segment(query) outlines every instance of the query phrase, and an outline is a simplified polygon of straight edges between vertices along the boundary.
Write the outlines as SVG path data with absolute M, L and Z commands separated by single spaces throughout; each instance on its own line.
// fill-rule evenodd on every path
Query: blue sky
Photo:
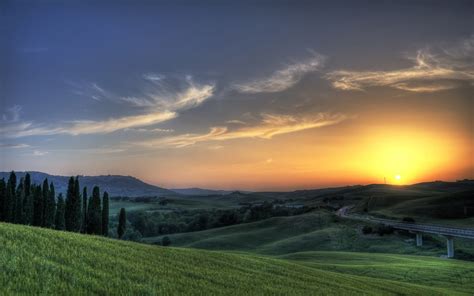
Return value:
M 1 170 L 40 170 L 57 174 L 130 174 L 164 186 L 203 186 L 225 188 L 269 189 L 318 186 L 336 184 L 335 178 L 321 178 L 325 168 L 335 175 L 342 175 L 341 182 L 371 182 L 370 175 L 360 179 L 348 178 L 356 169 L 348 165 L 328 166 L 326 159 L 335 159 L 329 147 L 339 147 L 344 139 L 363 134 L 366 127 L 394 129 L 398 121 L 401 131 L 410 128 L 435 134 L 455 130 L 464 143 L 472 143 L 472 128 L 473 42 L 473 2 L 469 1 L 334 1 L 321 2 L 299 1 L 69 1 L 2 1 L 2 14 L 0 74 L 1 88 Z M 285 147 L 287 143 L 312 146 L 322 165 L 315 169 L 302 166 L 303 160 L 289 157 L 300 153 Z M 450 168 L 450 177 L 472 176 L 472 150 L 455 152 L 471 156 L 465 167 Z M 278 180 L 295 180 L 284 186 Z

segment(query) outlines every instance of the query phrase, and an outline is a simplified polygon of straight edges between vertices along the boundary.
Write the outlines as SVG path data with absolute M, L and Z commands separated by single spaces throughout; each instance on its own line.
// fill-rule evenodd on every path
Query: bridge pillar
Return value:
M 447 258 L 453 258 L 454 256 L 454 244 L 453 237 L 447 237 Z
M 416 234 L 416 245 L 417 247 L 421 247 L 423 244 L 422 233 L 418 232 Z

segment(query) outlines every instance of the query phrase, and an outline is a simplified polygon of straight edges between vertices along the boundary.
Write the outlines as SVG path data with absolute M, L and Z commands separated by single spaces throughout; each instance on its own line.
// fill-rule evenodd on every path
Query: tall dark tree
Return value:
M 34 207 L 34 190 L 35 186 L 30 184 L 31 185 L 27 185 L 27 178 L 25 178 L 25 195 L 23 201 L 23 222 L 21 223 L 28 225 L 32 225 L 33 223 Z
M 102 223 L 101 206 L 100 191 L 99 187 L 95 186 L 91 197 L 89 201 L 88 210 L 88 216 L 87 220 L 88 222 L 87 233 L 91 234 L 95 234 L 102 235 Z
M 31 188 L 31 177 L 29 173 L 26 173 L 24 180 L 24 195 L 22 201 L 23 206 L 22 221 L 21 223 L 24 224 L 28 225 L 32 224 L 33 218 L 33 196 Z
M 13 190 L 16 190 L 17 184 L 17 180 L 16 175 L 14 171 L 13 170 L 10 174 L 9 179 L 10 184 L 11 182 L 11 186 Z
M 3 177 L 0 181 L 0 221 L 4 221 L 4 206 L 6 202 L 6 184 L 4 179 Z
M 53 228 L 55 219 L 56 202 L 55 195 L 55 191 L 54 184 L 51 182 L 49 186 L 48 196 L 45 200 L 44 223 L 45 221 L 44 226 L 48 228 Z
M 6 191 L 4 203 L 4 220 L 7 222 L 14 222 L 15 212 L 16 188 L 16 176 L 13 170 L 10 174 L 7 184 L 6 189 Z
M 126 228 L 126 215 L 125 208 L 121 208 L 119 216 L 119 221 L 117 231 L 118 237 L 120 240 L 123 236 L 125 232 Z
M 77 176 L 76 175 L 74 187 L 75 192 L 74 193 L 76 200 L 75 199 L 76 204 L 75 205 L 78 224 L 78 229 L 75 231 L 80 232 L 81 230 L 83 221 L 82 210 L 82 199 L 80 186 L 79 181 L 79 177 Z
M 69 180 L 66 200 L 65 215 L 65 225 L 67 231 L 79 232 L 81 228 L 81 201 L 79 191 L 79 189 L 75 187 L 80 185 L 77 177 L 75 180 L 72 176 Z
M 48 206 L 49 200 L 49 185 L 48 180 L 46 177 L 44 181 L 43 180 L 42 188 L 43 206 L 43 212 L 42 216 L 43 218 L 42 225 L 40 226 L 46 227 L 46 218 L 49 213 L 47 213 L 48 208 L 49 210 L 49 204 Z
M 55 218 L 55 229 L 60 230 L 64 230 L 65 228 L 65 203 L 61 192 L 58 197 L 56 209 Z
M 70 177 L 68 183 L 67 193 L 66 197 L 65 206 L 65 229 L 68 231 L 73 231 L 74 223 L 72 220 L 72 216 L 74 199 L 74 186 L 75 182 L 73 177 Z
M 31 191 L 31 177 L 29 173 L 26 173 L 24 181 L 25 194 L 26 196 L 30 195 Z
M 105 191 L 103 195 L 102 206 L 102 233 L 104 236 L 108 236 L 109 226 L 108 228 L 109 220 L 109 197 L 107 192 Z
M 86 233 L 87 231 L 87 225 L 88 225 L 87 221 L 88 197 L 87 193 L 87 189 L 86 185 L 83 189 L 82 200 L 82 224 L 81 231 L 82 233 Z
M 21 224 L 23 221 L 23 201 L 25 196 L 24 187 L 24 180 L 23 177 L 20 181 L 19 185 L 17 188 L 15 196 L 14 213 L 14 218 L 13 222 L 17 224 Z
M 34 206 L 33 207 L 33 220 L 32 225 L 37 226 L 42 226 L 43 222 L 43 209 L 44 205 L 43 200 L 44 202 L 42 189 L 40 185 L 38 185 L 32 187 L 34 196 L 33 199 Z

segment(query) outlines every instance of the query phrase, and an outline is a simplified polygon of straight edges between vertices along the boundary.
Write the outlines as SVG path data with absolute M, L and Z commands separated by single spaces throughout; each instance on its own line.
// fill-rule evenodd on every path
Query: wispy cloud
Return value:
M 305 74 L 319 70 L 324 65 L 325 57 L 319 54 L 313 52 L 311 57 L 299 62 L 292 63 L 283 68 L 276 71 L 267 77 L 262 77 L 256 80 L 234 85 L 233 88 L 242 93 L 247 93 L 251 94 L 260 93 L 271 93 L 283 91 L 293 86 L 299 82 Z
M 43 156 L 49 153 L 47 151 L 43 151 L 35 150 L 33 152 L 33 156 Z
M 8 122 L 16 122 L 19 120 L 21 111 L 22 110 L 21 106 L 17 105 L 12 106 L 14 107 L 9 108 L 6 110 L 7 112 L 2 114 L 2 115 L 1 119 L 3 123 Z
M 154 129 L 142 128 L 126 128 L 128 129 L 124 129 L 124 131 L 138 132 L 143 133 L 170 133 L 175 131 L 172 129 L 152 128 Z
M 98 101 L 109 100 L 115 100 L 115 95 L 111 92 L 105 89 L 95 82 L 81 83 L 74 82 L 70 81 L 65 82 L 72 87 L 72 93 Z
M 229 124 L 234 124 L 245 125 L 246 123 L 246 122 L 239 120 L 229 120 L 225 122 Z
M 429 49 L 419 50 L 414 58 L 414 65 L 409 68 L 387 71 L 357 71 L 339 70 L 330 72 L 326 76 L 332 83 L 333 87 L 342 90 L 363 90 L 368 87 L 375 86 L 387 86 L 403 90 L 415 92 L 433 92 L 455 88 L 459 86 L 463 82 L 474 83 L 474 65 L 472 61 L 474 54 L 474 37 L 472 37 L 451 48 L 439 50 L 436 54 Z
M 164 81 L 165 80 L 165 76 L 157 74 L 147 74 L 144 78 L 154 83 L 154 87 L 146 91 L 142 96 L 126 97 L 120 98 L 125 102 L 129 103 L 137 107 L 147 108 L 148 107 L 155 107 L 167 110 L 175 111 L 178 110 L 185 110 L 196 107 L 212 96 L 215 90 L 215 83 L 205 84 L 200 84 L 195 82 L 191 76 L 185 76 L 185 89 L 177 90 Z
M 19 115 L 14 115 L 19 112 L 19 108 L 14 109 L 11 116 L 5 120 L 0 128 L 0 135 L 5 137 L 16 138 L 30 136 L 64 134 L 74 135 L 95 134 L 102 134 L 114 132 L 119 130 L 140 128 L 153 125 L 176 118 L 180 112 L 198 106 L 213 95 L 214 91 L 214 84 L 195 84 L 191 77 L 186 78 L 186 89 L 174 93 L 168 90 L 166 92 L 167 96 L 162 93 L 158 96 L 151 96 L 143 99 L 144 104 L 130 100 L 128 101 L 141 109 L 139 114 L 119 117 L 112 117 L 108 119 L 96 121 L 94 120 L 79 120 L 52 125 L 39 124 L 32 122 L 23 122 L 19 121 Z M 92 86 L 97 92 L 110 95 L 110 93 L 94 83 Z M 156 132 L 165 130 L 154 129 L 155 133 Z
M 27 148 L 31 146 L 27 144 L 14 144 L 4 143 L 0 143 L 0 148 L 18 149 L 23 148 Z
M 308 117 L 298 117 L 290 115 L 270 114 L 264 113 L 260 124 L 255 126 L 242 128 L 234 130 L 230 130 L 226 127 L 212 127 L 208 133 L 202 134 L 185 134 L 144 141 L 135 144 L 148 147 L 173 147 L 180 148 L 196 144 L 201 142 L 216 141 L 223 141 L 235 139 L 254 138 L 270 139 L 275 136 L 310 129 L 323 127 L 337 124 L 347 119 L 348 116 L 341 114 L 334 114 L 320 113 L 314 116 Z
M 153 125 L 162 122 L 175 118 L 177 114 L 176 112 L 166 111 L 156 111 L 147 114 L 127 116 L 100 121 L 76 121 L 69 123 L 64 123 L 59 126 L 48 126 L 36 124 L 29 122 L 23 122 L 10 124 L 0 128 L 0 134 L 5 137 L 16 138 L 31 136 L 65 134 L 75 135 L 90 134 L 101 134 L 108 133 L 128 128 Z

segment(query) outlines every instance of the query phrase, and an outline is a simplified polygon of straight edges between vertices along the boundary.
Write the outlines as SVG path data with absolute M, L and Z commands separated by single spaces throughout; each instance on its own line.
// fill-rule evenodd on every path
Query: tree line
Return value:
M 160 211 L 137 211 L 129 213 L 128 218 L 131 228 L 131 232 L 137 230 L 141 237 L 147 237 L 186 232 L 200 231 L 210 229 L 245 223 L 249 223 L 263 220 L 274 217 L 292 216 L 306 213 L 314 209 L 311 207 L 290 207 L 286 206 L 279 200 L 275 200 L 271 202 L 267 201 L 260 204 L 249 204 L 236 208 L 231 209 L 193 210 L 177 210 L 164 212 Z M 160 203 L 167 200 L 161 200 Z
M 82 188 L 82 195 L 78 177 L 70 177 L 68 184 L 67 193 L 65 199 L 61 193 L 56 196 L 54 184 L 48 182 L 47 178 L 43 181 L 42 185 L 32 184 L 29 172 L 19 182 L 13 170 L 6 182 L 3 177 L 0 181 L 0 221 L 19 224 L 29 225 L 60 230 L 107 236 L 109 233 L 109 198 L 108 194 L 105 190 L 101 199 L 99 186 L 95 186 L 92 191 L 92 195 L 88 198 L 88 194 L 87 187 Z M 123 208 L 120 214 L 120 220 L 118 232 L 120 238 L 123 234 L 125 230 L 125 211 Z

